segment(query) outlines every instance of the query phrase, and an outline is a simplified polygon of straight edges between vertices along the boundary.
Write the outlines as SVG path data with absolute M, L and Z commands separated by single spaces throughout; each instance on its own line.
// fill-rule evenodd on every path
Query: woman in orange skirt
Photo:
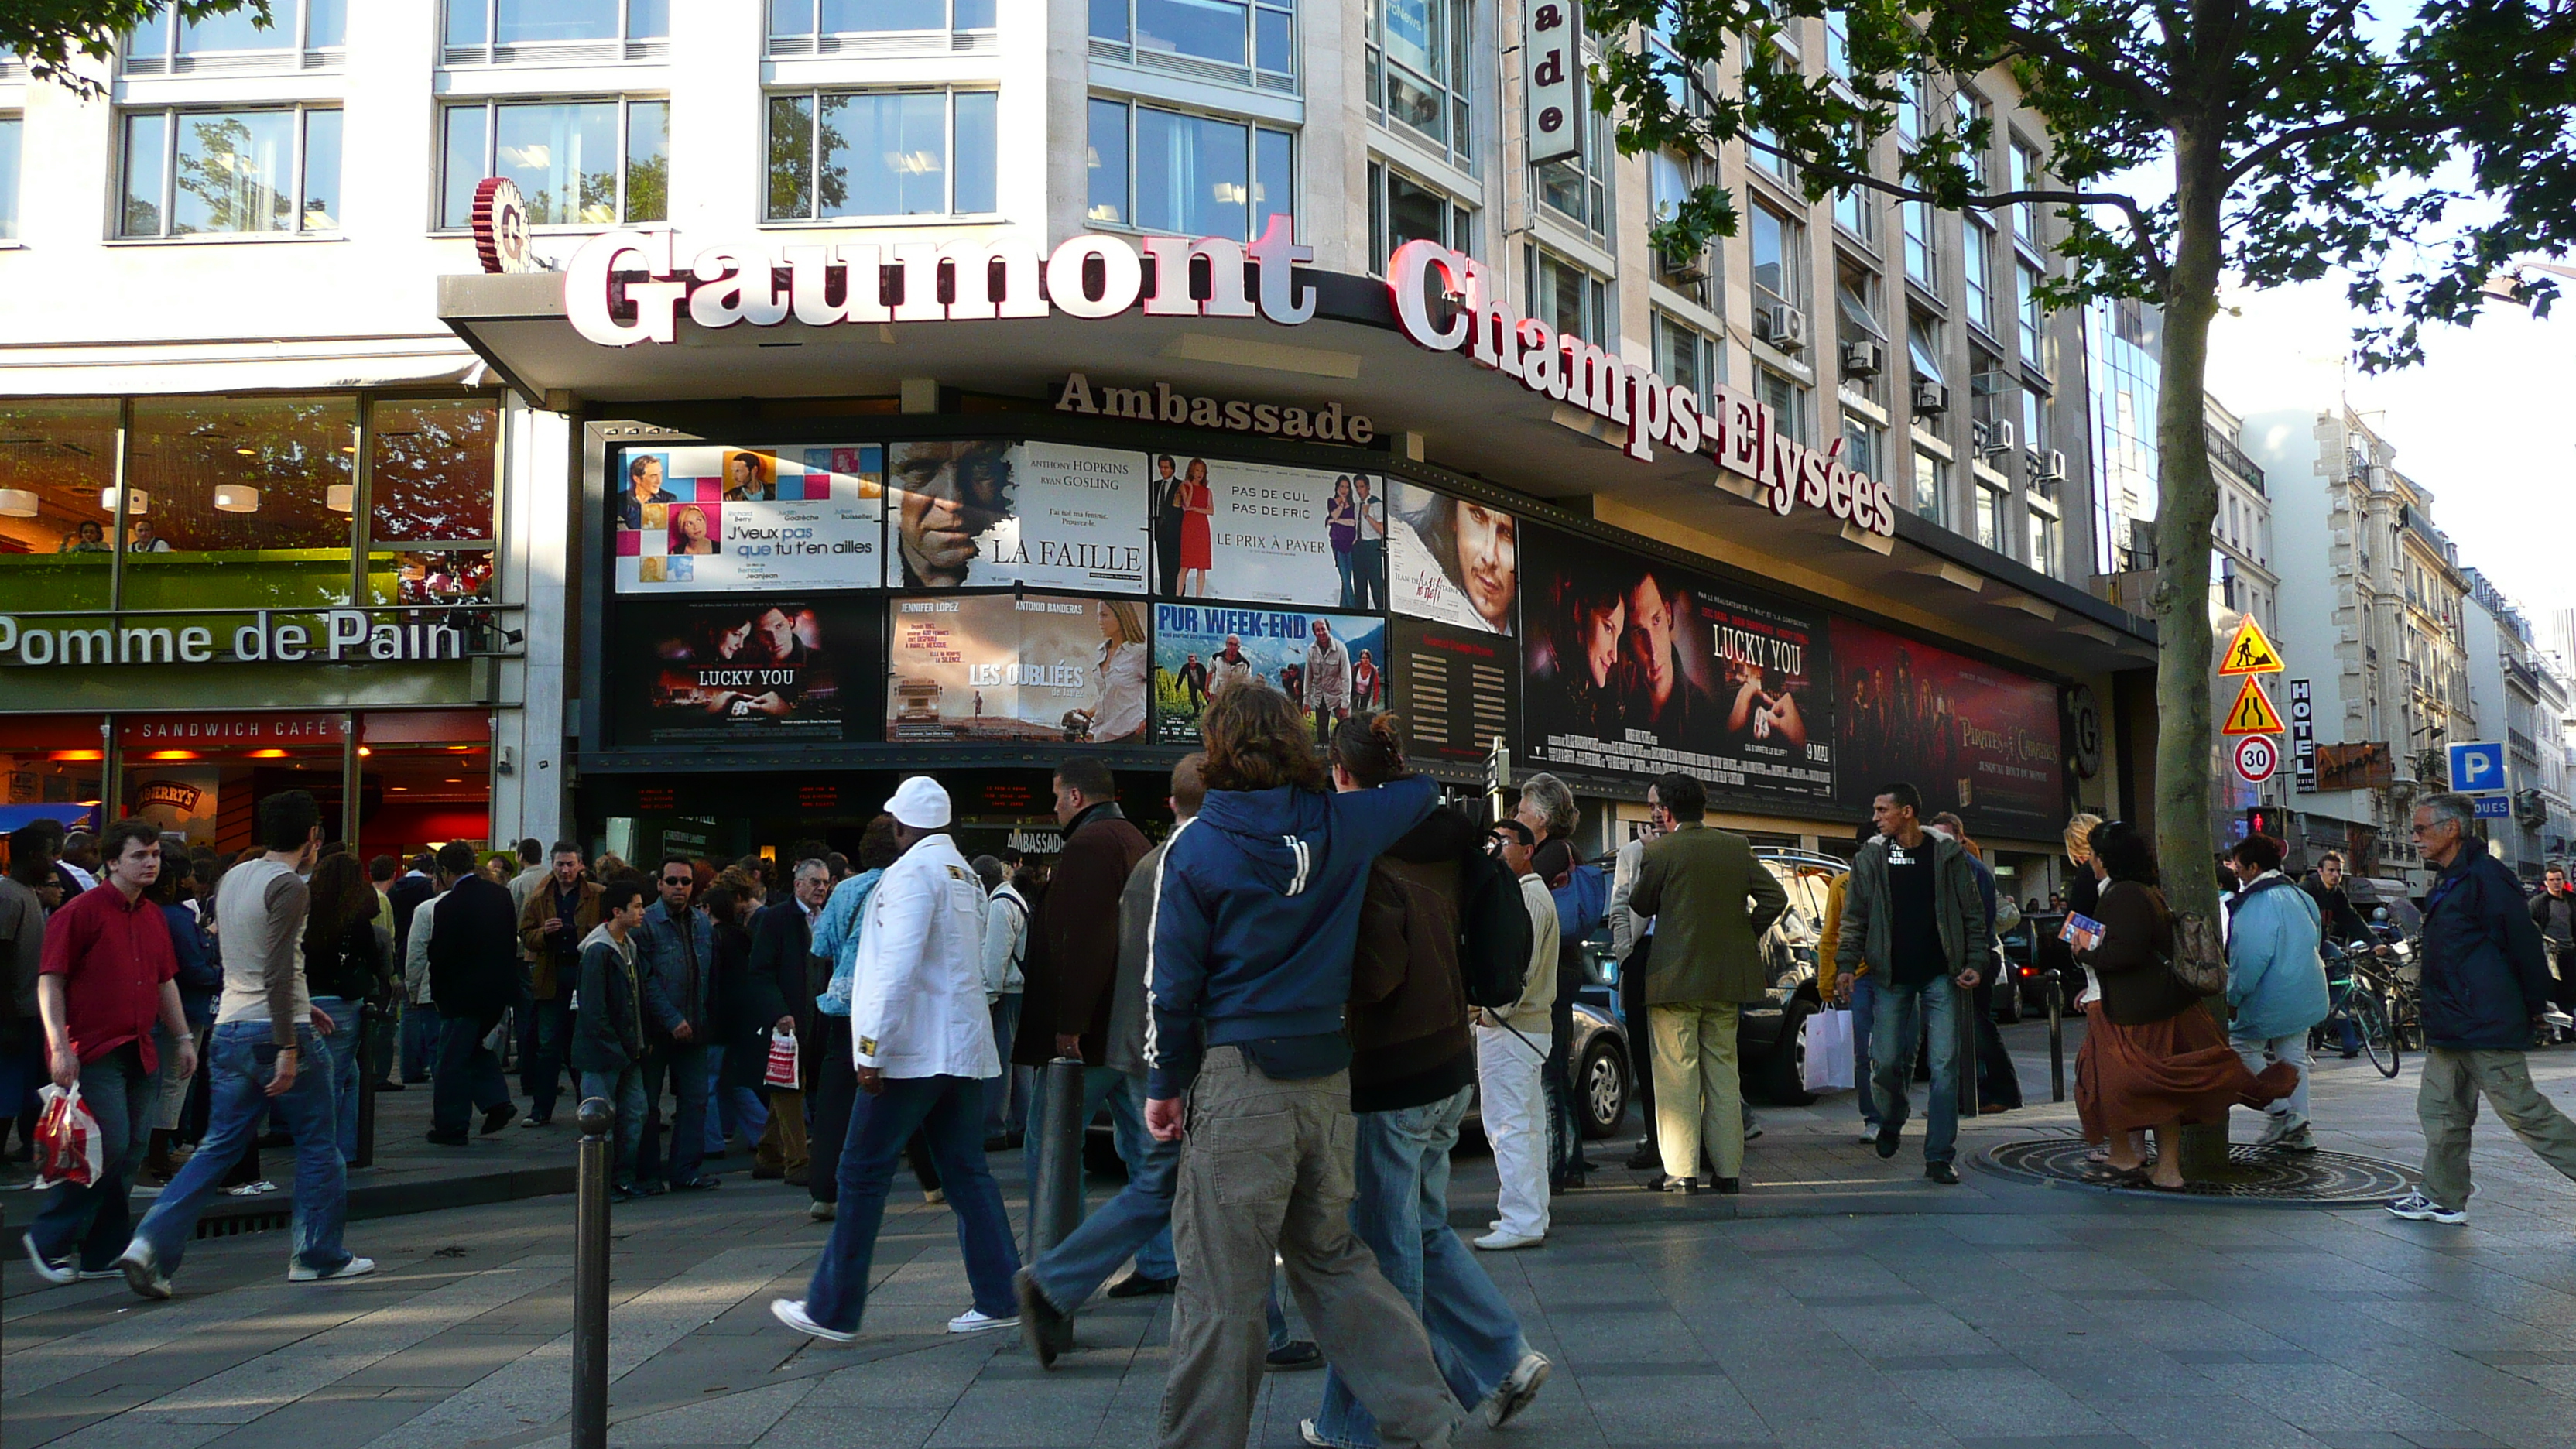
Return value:
M 2185 1125 L 2223 1124 L 2233 1105 L 2257 1106 L 2289 1094 L 2297 1084 L 2296 1068 L 2277 1063 L 2259 1075 L 2248 1071 L 2199 997 L 2171 969 L 2175 938 L 2171 913 L 2159 889 L 2152 847 L 2137 828 L 2114 820 L 2095 829 L 2091 847 L 2107 875 L 2095 913 L 2104 930 L 2077 953 L 2099 980 L 2100 997 L 2086 1007 L 2087 1030 L 2077 1061 L 2076 1101 L 2085 1136 L 2096 1144 L 2108 1140 L 2107 1179 L 2167 1191 L 2184 1190 L 2178 1132 Z M 2158 1148 L 2151 1172 L 2139 1154 L 2136 1132 L 2153 1130 Z

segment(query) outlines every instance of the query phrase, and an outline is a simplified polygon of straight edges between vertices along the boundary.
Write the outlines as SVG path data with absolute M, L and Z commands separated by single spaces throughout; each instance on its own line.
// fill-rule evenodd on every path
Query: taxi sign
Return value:
M 2232 736 L 2282 733 L 2286 726 L 2256 679 L 2249 676 L 2245 680 L 2222 725 L 2221 734 Z
M 2280 672 L 2285 669 L 2285 664 L 2252 615 L 2246 614 L 2223 652 L 2216 672 L 2220 675 L 2250 675 Z

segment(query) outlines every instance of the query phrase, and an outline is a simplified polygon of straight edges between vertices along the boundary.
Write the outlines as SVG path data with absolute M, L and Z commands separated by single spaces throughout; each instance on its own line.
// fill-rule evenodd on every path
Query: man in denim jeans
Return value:
M 319 811 L 311 795 L 297 789 L 269 796 L 257 805 L 258 840 L 265 853 L 235 865 L 221 880 L 216 907 L 225 978 L 213 1035 L 212 1106 L 209 1125 L 198 1151 L 183 1165 L 117 1261 L 131 1291 L 148 1298 L 166 1299 L 202 1207 L 255 1137 L 269 1110 L 278 1112 L 295 1142 L 297 1159 L 289 1281 L 308 1282 L 372 1274 L 374 1261 L 349 1254 L 341 1242 L 346 1210 L 346 1170 L 336 1145 L 336 1111 L 320 1039 L 330 1021 L 311 1006 L 297 941 L 310 898 L 302 874 L 320 845 Z
M 645 1048 L 633 933 L 640 927 L 645 912 L 643 885 L 630 878 L 620 878 L 600 888 L 595 902 L 600 921 L 579 944 L 577 991 L 584 1008 L 574 1015 L 568 1053 L 582 1097 L 608 1100 L 615 1112 L 612 1187 L 619 1199 L 637 1196 L 635 1177 L 636 1159 L 645 1110 L 640 1063 Z

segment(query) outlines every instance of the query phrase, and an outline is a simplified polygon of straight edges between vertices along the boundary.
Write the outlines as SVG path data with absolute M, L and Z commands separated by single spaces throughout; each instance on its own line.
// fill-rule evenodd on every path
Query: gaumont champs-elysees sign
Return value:
M 1282 326 L 1301 326 L 1316 315 L 1315 288 L 1295 283 L 1293 268 L 1312 260 L 1312 249 L 1291 242 L 1285 218 L 1274 216 L 1259 240 L 1078 234 L 1043 255 L 1033 241 L 1011 237 L 945 243 L 717 244 L 681 262 L 673 231 L 614 231 L 586 241 L 563 273 L 567 316 L 581 337 L 607 347 L 671 343 L 681 315 L 704 327 L 945 322 L 1044 317 L 1108 318 L 1139 308 L 1148 316 L 1261 318 Z M 1515 309 L 1497 275 L 1462 252 L 1418 239 L 1399 246 L 1387 269 L 1390 305 L 1402 334 L 1427 350 L 1451 352 L 1626 431 L 1612 443 L 1639 461 L 1653 461 L 1658 446 L 1700 457 L 1767 490 L 1766 504 L 1784 517 L 1803 505 L 1880 535 L 1894 533 L 1895 509 L 1890 487 L 1842 464 L 1839 444 L 1816 451 L 1777 431 L 1768 405 L 1720 386 L 1706 414 L 1692 391 Z M 1210 295 L 1195 298 L 1184 280 L 1203 258 Z

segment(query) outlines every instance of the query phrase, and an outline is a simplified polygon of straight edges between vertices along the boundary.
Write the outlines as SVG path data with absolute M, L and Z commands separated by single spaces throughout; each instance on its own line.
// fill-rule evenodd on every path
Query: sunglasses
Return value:
M 676 885 L 689 885 L 694 883 L 694 876 L 664 875 L 661 879 L 662 883 Z

